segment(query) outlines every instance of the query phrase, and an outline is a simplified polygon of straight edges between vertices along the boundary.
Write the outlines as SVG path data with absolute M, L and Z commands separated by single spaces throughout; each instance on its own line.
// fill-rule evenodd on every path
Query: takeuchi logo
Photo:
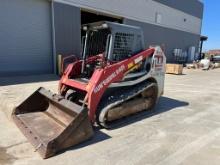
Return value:
M 114 78 L 125 70 L 125 66 L 123 65 L 121 66 L 114 72 L 105 79 L 97 86 L 94 88 L 94 93 L 96 93 L 100 91 L 103 87 L 108 85 Z

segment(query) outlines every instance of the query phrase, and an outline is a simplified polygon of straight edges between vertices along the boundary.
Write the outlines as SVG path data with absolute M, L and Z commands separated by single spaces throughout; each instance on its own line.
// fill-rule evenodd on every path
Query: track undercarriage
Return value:
M 103 97 L 98 106 L 96 115 L 96 122 L 101 126 L 106 128 L 110 128 L 111 126 L 111 122 L 136 113 L 145 110 L 152 110 L 157 101 L 157 94 L 158 90 L 156 84 L 151 82 L 143 82 L 139 84 L 131 87 L 125 87 L 121 89 L 118 89 L 108 93 L 107 95 Z

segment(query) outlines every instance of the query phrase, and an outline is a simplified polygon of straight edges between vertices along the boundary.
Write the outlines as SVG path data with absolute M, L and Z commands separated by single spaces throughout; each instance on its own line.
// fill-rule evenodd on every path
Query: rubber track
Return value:
M 108 122 L 104 122 L 103 117 L 102 118 L 103 121 L 100 121 L 100 116 L 103 111 L 107 111 L 112 108 L 121 104 L 124 102 L 133 98 L 140 94 L 147 89 L 154 85 L 155 85 L 155 83 L 149 82 L 143 82 L 136 85 L 129 87 L 122 88 L 118 88 L 115 90 L 106 92 L 101 100 L 97 110 L 96 117 L 97 115 L 97 124 L 105 128 L 111 128 L 111 124 L 106 123 Z

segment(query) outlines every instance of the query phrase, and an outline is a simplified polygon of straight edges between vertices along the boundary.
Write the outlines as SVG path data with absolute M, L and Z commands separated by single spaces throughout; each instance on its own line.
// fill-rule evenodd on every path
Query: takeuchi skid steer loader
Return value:
M 86 35 L 83 39 L 84 42 L 83 46 L 82 59 L 69 64 L 62 76 L 59 85 L 59 94 L 54 94 L 47 90 L 41 87 L 22 103 L 14 109 L 12 116 L 13 120 L 43 158 L 51 157 L 59 151 L 77 144 L 90 138 L 93 136 L 93 127 L 96 123 L 102 127 L 109 128 L 112 122 L 129 115 L 145 110 L 152 110 L 158 99 L 163 93 L 165 70 L 166 57 L 160 47 L 156 46 L 148 49 L 144 48 L 143 34 L 141 28 L 137 27 L 109 22 L 97 22 L 85 25 L 82 27 L 86 31 Z

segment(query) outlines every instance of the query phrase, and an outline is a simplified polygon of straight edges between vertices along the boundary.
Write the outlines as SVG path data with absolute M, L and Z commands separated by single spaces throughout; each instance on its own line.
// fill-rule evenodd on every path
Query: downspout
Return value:
M 53 43 L 52 41 L 53 47 L 53 73 L 56 74 L 57 74 L 57 57 L 56 46 L 56 42 L 55 27 L 54 12 L 54 0 L 51 0 L 51 9 L 52 23 L 52 39 Z

